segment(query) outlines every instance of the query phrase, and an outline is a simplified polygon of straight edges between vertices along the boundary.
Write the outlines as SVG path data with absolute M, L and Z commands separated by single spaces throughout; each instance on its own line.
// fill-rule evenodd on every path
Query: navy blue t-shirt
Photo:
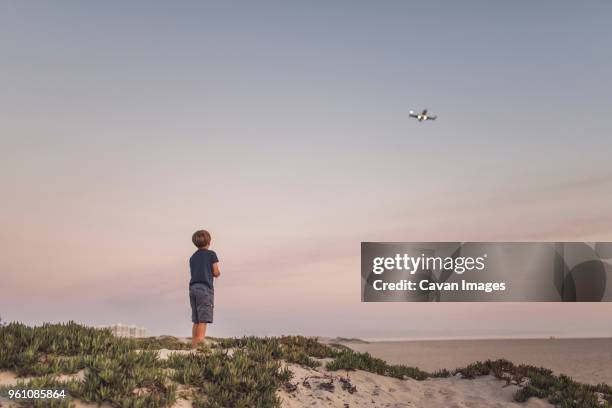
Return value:
M 218 261 L 217 255 L 214 251 L 206 249 L 199 249 L 190 257 L 190 267 L 191 275 L 190 286 L 197 283 L 200 283 L 205 285 L 211 289 L 213 289 L 213 282 L 212 265 Z

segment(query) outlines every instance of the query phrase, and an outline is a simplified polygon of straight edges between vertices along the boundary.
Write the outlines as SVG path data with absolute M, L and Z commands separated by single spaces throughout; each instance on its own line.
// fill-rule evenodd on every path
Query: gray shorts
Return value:
M 192 323 L 213 323 L 214 297 L 214 289 L 212 289 L 203 284 L 196 283 L 190 286 L 189 291 L 190 302 L 192 311 Z

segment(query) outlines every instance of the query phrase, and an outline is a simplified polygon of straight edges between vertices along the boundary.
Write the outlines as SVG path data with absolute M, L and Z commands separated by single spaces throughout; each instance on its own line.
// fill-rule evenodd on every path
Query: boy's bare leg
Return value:
M 205 323 L 196 323 L 198 324 L 193 324 L 192 333 L 192 348 L 196 348 L 198 343 L 204 340 L 206 332 L 207 324 Z
M 192 348 L 196 348 L 197 340 L 197 328 L 198 326 L 195 322 L 192 327 L 192 339 L 191 344 L 192 342 Z
M 201 323 L 199 324 L 198 335 L 198 341 L 201 342 L 204 340 L 206 334 L 207 324 L 208 323 Z

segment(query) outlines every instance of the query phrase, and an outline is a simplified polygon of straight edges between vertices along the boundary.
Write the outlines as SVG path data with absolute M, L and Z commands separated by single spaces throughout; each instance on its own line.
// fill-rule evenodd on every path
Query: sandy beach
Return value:
M 360 370 L 349 371 L 343 370 L 330 371 L 326 365 L 333 358 L 316 358 L 319 364 L 313 367 L 282 361 L 282 365 L 289 368 L 293 374 L 291 381 L 293 389 L 279 388 L 277 394 L 284 408 L 317 407 L 366 407 L 405 408 L 410 407 L 495 408 L 547 408 L 553 406 L 545 400 L 532 397 L 524 402 L 516 402 L 513 397 L 523 384 L 513 383 L 507 384 L 491 375 L 485 375 L 469 380 L 458 374 L 443 378 L 428 378 L 420 381 L 410 378 L 401 379 Z M 602 382 L 612 383 L 612 339 L 468 340 L 398 341 L 366 342 L 354 339 L 318 339 L 325 343 L 339 342 L 358 352 L 367 352 L 390 363 L 414 366 L 431 372 L 444 368 L 451 369 L 481 360 L 504 358 L 515 362 L 551 368 L 557 373 L 565 373 L 582 382 L 594 384 Z M 181 385 L 179 396 L 173 408 L 191 408 L 193 401 L 189 388 Z M 0 386 L 16 386 L 18 379 L 14 372 L 0 370 Z M 172 350 L 161 348 L 157 350 L 159 360 L 167 360 L 171 354 L 186 355 L 198 352 L 187 350 Z M 84 381 L 84 370 L 75 374 L 59 376 L 63 380 L 74 378 L 80 381 Z M 76 408 L 90 408 L 98 405 L 76 400 Z M 6 398 L 0 398 L 0 406 L 14 407 Z M 227 356 L 232 357 L 233 349 L 227 349 Z M 208 341 L 209 346 L 214 346 L 216 341 Z M 110 404 L 104 403 L 102 407 L 111 408 Z
M 371 407 L 400 408 L 419 407 L 428 408 L 449 407 L 458 408 L 462 407 L 481 408 L 552 408 L 551 404 L 537 398 L 531 398 L 525 403 L 518 403 L 513 400 L 513 394 L 520 388 L 515 385 L 507 385 L 492 376 L 486 376 L 472 380 L 468 380 L 456 377 L 419 381 L 411 379 L 402 380 L 358 370 L 353 372 L 331 372 L 322 367 L 310 368 L 294 364 L 285 364 L 294 374 L 293 383 L 297 385 L 295 391 L 278 390 L 278 395 L 281 399 L 283 408 L 322 407 Z M 0 371 L 0 386 L 15 386 L 19 380 L 13 372 Z M 179 398 L 172 408 L 185 408 L 192 407 L 192 400 Z M 75 408 L 93 408 L 99 405 L 75 400 Z M 16 404 L 0 397 L 0 407 L 17 408 Z M 178 351 L 160 350 L 160 358 L 165 359 L 172 353 Z M 342 386 L 344 378 L 355 388 L 352 392 Z M 112 408 L 111 404 L 102 404 L 100 408 Z M 333 384 L 331 389 L 322 385 Z M 189 352 L 178 352 L 182 354 Z
M 419 381 L 411 379 L 402 380 L 378 375 L 363 371 L 350 372 L 348 378 L 351 384 L 357 388 L 353 394 L 342 388 L 340 378 L 347 373 L 332 373 L 320 368 L 310 369 L 293 364 L 289 366 L 295 376 L 295 382 L 299 385 L 295 393 L 279 392 L 284 408 L 321 407 L 335 407 L 339 408 L 354 407 L 409 408 L 460 408 L 464 407 L 479 408 L 544 408 L 553 407 L 549 403 L 537 398 L 530 398 L 525 404 L 513 401 L 513 394 L 519 387 L 515 385 L 506 386 L 503 382 L 491 376 L 470 380 L 462 379 L 457 377 Z M 334 390 L 330 392 L 319 385 L 330 382 L 334 383 Z
M 356 351 L 367 352 L 392 364 L 403 364 L 418 367 L 426 371 L 434 371 L 445 368 L 450 369 L 489 359 L 507 359 L 517 364 L 521 363 L 549 368 L 557 374 L 565 374 L 581 382 L 595 384 L 603 382 L 612 385 L 612 339 L 606 338 L 597 339 L 514 339 L 492 340 L 446 340 L 418 341 L 389 341 L 365 342 L 351 341 L 342 343 Z

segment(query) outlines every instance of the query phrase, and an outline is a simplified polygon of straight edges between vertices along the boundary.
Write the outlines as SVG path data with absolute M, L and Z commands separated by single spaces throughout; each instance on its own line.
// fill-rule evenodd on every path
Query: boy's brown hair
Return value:
M 206 247 L 210 244 L 211 240 L 211 236 L 209 232 L 205 230 L 199 230 L 194 233 L 192 237 L 192 241 L 195 246 L 200 249 Z

